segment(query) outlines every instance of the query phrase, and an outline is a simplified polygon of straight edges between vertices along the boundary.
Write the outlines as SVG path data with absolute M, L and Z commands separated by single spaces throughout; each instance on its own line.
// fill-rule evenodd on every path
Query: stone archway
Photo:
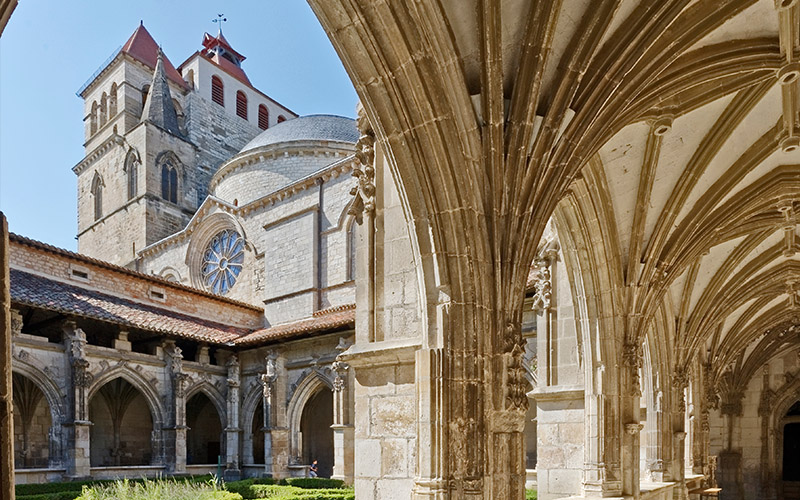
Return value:
M 301 463 L 311 464 L 314 460 L 318 461 L 318 473 L 320 477 L 330 477 L 333 471 L 334 451 L 333 432 L 331 428 L 333 424 L 333 392 L 325 387 L 319 387 L 313 395 L 304 406 L 300 423 L 300 429 L 302 452 L 302 458 Z
M 12 376 L 14 419 L 14 464 L 16 469 L 29 468 L 47 468 L 51 460 L 51 447 L 50 440 L 54 438 L 53 431 L 54 427 L 53 414 L 43 390 L 31 379 L 15 372 Z
M 210 397 L 204 391 L 199 391 L 186 400 L 186 421 L 188 428 L 186 440 L 187 465 L 202 464 L 217 464 L 217 457 L 224 455 L 222 427 L 222 419 L 216 406 Z
M 151 464 L 155 456 L 152 444 L 152 436 L 154 428 L 154 421 L 151 409 L 143 393 L 127 380 L 120 376 L 107 382 L 96 390 L 89 401 L 89 417 L 93 425 L 90 432 L 90 463 L 92 467 L 147 465 Z
M 780 432 L 776 433 L 778 441 L 776 448 L 781 455 L 778 461 L 780 469 L 779 479 L 781 483 L 779 499 L 784 500 L 800 500 L 800 399 L 790 407 L 781 420 L 779 426 Z
M 333 410 L 332 383 L 318 372 L 314 371 L 305 377 L 296 388 L 289 404 L 287 413 L 290 433 L 290 459 L 293 464 L 309 465 L 314 459 L 319 461 L 321 475 L 326 472 L 328 476 L 332 472 L 333 460 L 333 431 L 330 427 L 333 422 Z M 324 445 L 317 446 L 314 442 L 328 439 L 330 435 L 330 458 L 326 453 L 324 458 L 314 455 L 322 452 L 326 449 Z M 304 431 L 310 432 L 310 436 L 304 435 Z M 327 463 L 322 462 L 329 459 Z

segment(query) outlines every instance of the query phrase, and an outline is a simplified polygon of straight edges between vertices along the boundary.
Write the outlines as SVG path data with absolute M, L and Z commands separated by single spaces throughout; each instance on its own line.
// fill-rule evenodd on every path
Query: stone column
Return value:
M 719 455 L 719 473 L 718 477 L 719 485 L 726 493 L 726 498 L 744 498 L 744 489 L 742 473 L 742 457 L 741 448 L 735 446 L 735 433 L 738 417 L 742 416 L 742 404 L 743 392 L 731 390 L 721 394 L 721 400 L 720 411 L 724 419 L 725 438 L 725 446 Z
M 70 376 L 70 390 L 68 399 L 69 415 L 65 426 L 67 430 L 67 454 L 66 475 L 73 480 L 90 477 L 90 429 L 91 423 L 88 419 L 88 390 L 93 378 L 89 370 L 89 361 L 85 359 L 86 335 L 73 321 L 66 321 L 63 326 L 63 339 Z
M 642 365 L 643 355 L 641 343 L 635 340 L 629 340 L 623 346 L 623 368 L 621 372 L 622 389 L 621 394 L 621 407 L 623 423 L 622 446 L 622 483 L 623 495 L 638 498 L 640 494 L 640 437 L 643 426 L 640 422 L 640 406 L 641 390 L 639 374 Z
M 354 429 L 351 419 L 351 388 L 352 384 L 348 383 L 349 379 L 349 365 L 338 359 L 333 362 L 331 367 L 335 377 L 333 386 L 334 414 L 332 429 L 334 434 L 334 464 L 332 478 L 342 480 L 349 484 L 353 484 L 354 474 Z M 350 346 L 344 346 L 340 341 L 341 351 Z
M 14 485 L 13 416 L 11 354 L 11 324 L 10 301 L 9 250 L 8 228 L 5 216 L 0 212 L 0 306 L 1 310 L 0 331 L 0 498 L 14 499 Z
M 758 414 L 761 421 L 761 462 L 760 467 L 761 485 L 759 498 L 767 500 L 775 498 L 775 487 L 776 479 L 774 459 L 774 455 L 771 451 L 770 421 L 769 421 L 772 410 L 774 395 L 770 387 L 770 383 L 769 364 L 763 367 L 762 394 L 758 410 Z
M 672 432 L 671 439 L 671 445 L 673 449 L 670 471 L 670 479 L 679 483 L 675 495 L 675 499 L 685 499 L 688 495 L 685 478 L 686 459 L 685 455 L 686 423 L 686 411 L 687 407 L 686 394 L 689 384 L 688 372 L 684 369 L 679 368 L 674 371 L 672 382 L 672 403 L 671 428 Z
M 169 413 L 168 426 L 163 429 L 164 457 L 168 471 L 173 474 L 186 474 L 186 438 L 187 430 L 185 414 L 185 384 L 187 376 L 183 371 L 182 366 L 183 355 L 181 349 L 172 341 L 166 341 L 163 346 L 165 355 L 167 375 L 171 383 L 171 390 L 167 397 L 169 402 L 168 409 Z
M 239 397 L 241 380 L 240 375 L 240 366 L 237 354 L 232 354 L 229 358 L 226 364 L 228 370 L 227 387 L 227 425 L 225 429 L 226 437 L 226 469 L 224 475 L 225 481 L 234 481 L 241 478 L 241 471 L 239 467 L 239 450 L 240 438 L 242 430 L 239 425 L 240 399 Z
M 279 381 L 282 370 L 283 360 L 274 352 L 270 352 L 265 358 L 265 370 L 260 377 L 263 388 L 264 436 L 265 464 L 265 473 L 274 478 L 283 478 L 288 476 L 289 452 L 289 435 L 286 423 L 286 407 L 277 403 L 286 400 L 285 387 Z

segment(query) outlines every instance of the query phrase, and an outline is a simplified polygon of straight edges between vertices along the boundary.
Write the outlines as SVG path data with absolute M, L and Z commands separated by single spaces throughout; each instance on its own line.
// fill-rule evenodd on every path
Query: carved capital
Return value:
M 349 368 L 349 364 L 338 359 L 331 364 L 331 370 L 335 375 L 333 385 L 334 392 L 340 392 L 344 389 L 346 385 L 346 381 L 347 371 Z
M 359 104 L 357 124 L 361 135 L 356 144 L 356 155 L 357 165 L 353 170 L 353 176 L 357 178 L 357 185 L 349 192 L 355 198 L 347 213 L 353 215 L 357 223 L 361 224 L 363 220 L 363 213 L 373 214 L 375 207 L 375 194 L 376 190 L 375 181 L 374 151 L 375 139 L 374 132 L 366 117 L 363 107 Z
M 644 426 L 643 424 L 639 423 L 629 423 L 625 424 L 625 430 L 627 434 L 632 435 L 636 435 L 640 433 Z
M 20 312 L 15 309 L 11 309 L 10 319 L 11 327 L 11 335 L 17 335 L 22 332 L 23 324 L 23 318 Z

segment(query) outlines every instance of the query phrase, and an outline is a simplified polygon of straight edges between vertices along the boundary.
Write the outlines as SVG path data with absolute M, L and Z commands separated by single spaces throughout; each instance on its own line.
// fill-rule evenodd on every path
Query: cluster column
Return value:
M 350 389 L 352 385 L 349 380 L 349 365 L 337 357 L 337 360 L 332 363 L 331 368 L 335 376 L 333 385 L 334 415 L 332 428 L 334 435 L 334 464 L 332 478 L 342 480 L 351 485 L 354 478 L 354 428 L 351 418 L 351 398 Z M 346 350 L 348 346 L 341 342 L 337 348 L 341 351 Z
M 239 416 L 240 404 L 239 393 L 241 380 L 239 360 L 237 354 L 231 354 L 226 364 L 228 371 L 227 386 L 228 384 L 227 399 L 227 425 L 225 429 L 226 437 L 226 469 L 224 475 L 226 480 L 233 481 L 240 479 L 241 473 L 239 466 L 239 443 L 242 430 L 239 425 Z
M 170 426 L 164 429 L 167 467 L 169 472 L 175 474 L 181 474 L 186 472 L 186 437 L 187 431 L 185 411 L 185 384 L 187 377 L 182 368 L 182 353 L 180 348 L 175 345 L 173 341 L 166 341 L 164 348 L 166 354 L 167 372 L 171 382 L 171 393 L 168 397 L 170 401 L 169 409 L 170 417 Z
M 88 389 L 93 378 L 89 370 L 89 362 L 85 357 L 86 336 L 84 332 L 76 326 L 75 321 L 66 321 L 63 326 L 63 340 L 67 357 L 68 371 L 71 380 L 69 398 L 69 418 L 65 425 L 67 432 L 67 455 L 66 474 L 70 479 L 86 478 L 90 476 L 90 429 L 91 423 L 88 419 Z

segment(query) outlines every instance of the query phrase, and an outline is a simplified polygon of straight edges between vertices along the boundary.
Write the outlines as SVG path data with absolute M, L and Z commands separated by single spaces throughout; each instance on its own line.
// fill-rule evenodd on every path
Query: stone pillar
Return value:
M 225 481 L 234 481 L 241 478 L 241 471 L 239 467 L 239 450 L 240 438 L 242 430 L 239 425 L 240 399 L 239 397 L 241 380 L 240 375 L 240 366 L 237 354 L 232 354 L 229 358 L 226 364 L 228 370 L 227 387 L 227 425 L 225 429 L 226 439 L 226 469 L 224 475 Z
M 673 408 L 671 416 L 671 445 L 673 449 L 671 464 L 669 468 L 670 472 L 670 479 L 679 483 L 675 490 L 675 496 L 676 500 L 688 498 L 688 491 L 686 487 L 685 477 L 686 459 L 685 455 L 686 423 L 686 416 L 687 404 L 686 395 L 689 384 L 688 372 L 684 369 L 678 367 L 673 374 L 672 384 L 672 396 Z
M 642 366 L 643 355 L 641 343 L 634 340 L 628 340 L 623 346 L 623 363 L 624 367 L 621 371 L 622 388 L 621 395 L 621 409 L 623 422 L 622 447 L 621 452 L 622 464 L 622 489 L 623 495 L 638 498 L 640 494 L 640 437 L 643 426 L 640 422 L 640 406 L 641 390 L 639 374 Z
M 165 356 L 167 375 L 171 383 L 171 389 L 168 395 L 168 425 L 164 428 L 162 433 L 164 445 L 164 459 L 168 471 L 172 474 L 186 474 L 186 438 L 187 430 L 185 412 L 185 383 L 187 376 L 183 371 L 182 366 L 183 355 L 181 349 L 172 341 L 165 341 L 162 347 Z
M 286 407 L 275 402 L 286 400 L 285 385 L 278 382 L 283 371 L 283 359 L 274 352 L 270 352 L 265 358 L 265 370 L 260 377 L 263 389 L 264 435 L 265 465 L 265 472 L 268 476 L 279 479 L 288 476 L 289 454 L 289 434 L 286 422 Z
M 760 471 L 761 485 L 759 498 L 766 500 L 774 499 L 776 494 L 775 488 L 776 480 L 775 454 L 770 452 L 771 448 L 770 417 L 775 396 L 770 387 L 770 379 L 769 366 L 768 364 L 763 367 L 762 392 L 761 399 L 758 410 L 758 414 L 761 421 L 761 457 Z
M 0 331 L 0 498 L 13 500 L 15 494 L 14 490 L 13 409 L 11 357 L 11 326 L 8 228 L 5 216 L 0 212 L 0 306 L 1 310 Z
M 738 424 L 737 420 L 742 414 L 742 404 L 743 392 L 732 390 L 722 394 L 720 411 L 724 419 L 725 439 L 725 448 L 719 453 L 719 462 L 718 477 L 719 485 L 723 490 L 722 499 L 744 499 L 744 487 L 742 473 L 742 455 L 741 448 L 735 446 L 735 431 Z
M 333 386 L 334 408 L 334 415 L 332 428 L 334 433 L 334 464 L 332 478 L 342 480 L 351 485 L 354 479 L 354 429 L 351 418 L 351 389 L 352 385 L 349 381 L 349 365 L 337 358 L 332 364 L 331 368 L 335 376 Z M 339 347 L 342 352 L 349 347 L 340 342 Z
M 67 454 L 66 475 L 73 480 L 90 477 L 90 429 L 91 423 L 88 419 L 88 389 L 93 378 L 89 370 L 89 361 L 85 359 L 86 335 L 73 321 L 66 321 L 63 326 L 63 340 L 69 368 L 71 389 L 68 400 L 69 415 L 65 426 L 67 430 Z

